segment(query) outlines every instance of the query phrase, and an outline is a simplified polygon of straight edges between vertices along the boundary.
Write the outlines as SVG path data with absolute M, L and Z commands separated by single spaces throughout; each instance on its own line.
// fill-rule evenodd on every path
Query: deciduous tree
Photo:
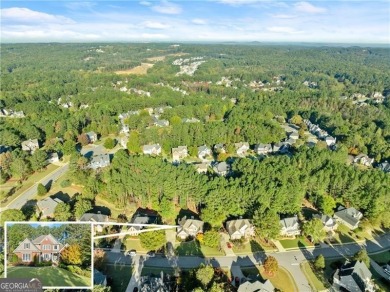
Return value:
M 265 261 L 264 264 L 264 270 L 267 274 L 271 275 L 275 275 L 278 271 L 278 263 L 275 257 L 269 256 L 268 256 Z

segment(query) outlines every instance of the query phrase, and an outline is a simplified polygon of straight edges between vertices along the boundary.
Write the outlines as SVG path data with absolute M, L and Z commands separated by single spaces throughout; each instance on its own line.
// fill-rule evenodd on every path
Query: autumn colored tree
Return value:
M 81 249 L 79 245 L 80 244 L 72 244 L 66 247 L 65 247 L 61 253 L 61 260 L 64 264 L 69 265 L 80 265 L 82 262 L 82 258 Z
M 83 146 L 87 145 L 89 144 L 89 140 L 88 136 L 84 133 L 77 136 L 77 141 Z
M 274 276 L 277 272 L 279 267 L 278 268 L 278 263 L 275 257 L 269 256 L 268 256 L 265 261 L 263 266 L 266 273 L 272 276 L 273 274 Z
M 95 249 L 94 252 L 94 267 L 98 269 L 100 269 L 102 266 L 104 260 L 105 252 L 103 249 Z

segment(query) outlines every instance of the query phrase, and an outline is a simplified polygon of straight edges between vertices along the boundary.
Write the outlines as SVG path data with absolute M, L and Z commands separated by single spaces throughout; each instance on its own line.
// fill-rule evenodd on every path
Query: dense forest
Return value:
M 362 210 L 367 217 L 388 227 L 390 215 L 385 208 L 390 190 L 390 176 L 374 168 L 362 169 L 347 164 L 348 156 L 363 153 L 375 159 L 375 165 L 390 158 L 390 54 L 387 48 L 235 45 L 149 44 L 7 44 L 1 46 L 1 85 L 0 108 L 24 112 L 25 118 L 0 117 L 0 143 L 10 151 L 0 154 L 1 178 L 3 182 L 13 176 L 24 178 L 34 170 L 42 168 L 45 153 L 55 151 L 72 155 L 71 168 L 75 182 L 85 185 L 85 196 L 92 201 L 99 192 L 117 204 L 132 202 L 155 208 L 167 219 L 174 218 L 174 202 L 176 206 L 196 208 L 205 220 L 216 226 L 231 216 L 252 215 L 257 211 L 265 214 L 271 210 L 275 214 L 293 214 L 299 210 L 302 199 L 306 197 L 321 209 L 321 202 L 332 200 L 336 203 L 351 205 Z M 246 141 L 252 146 L 258 143 L 277 143 L 287 136 L 280 122 L 295 117 L 300 117 L 318 125 L 337 139 L 337 151 L 330 151 L 319 144 L 312 149 L 304 145 L 305 137 L 300 137 L 302 147 L 294 147 L 291 155 L 276 155 L 262 159 L 239 158 L 232 163 L 232 175 L 227 178 L 197 173 L 191 164 L 175 166 L 159 158 L 140 156 L 140 145 L 159 143 L 167 155 L 174 146 L 187 145 L 191 151 L 204 143 L 210 147 L 218 143 L 230 144 Z M 118 137 L 123 122 L 130 129 L 129 150 L 116 152 L 110 167 L 97 174 L 80 168 L 77 164 L 76 146 L 82 133 L 95 130 L 102 138 L 112 134 Z M 173 64 L 175 60 L 201 56 L 203 61 L 193 75 L 179 74 L 181 67 Z M 38 139 L 45 148 L 31 155 L 19 149 L 21 142 L 27 139 Z M 145 108 L 165 107 L 159 118 L 171 122 L 168 127 L 155 127 L 153 118 Z M 115 71 L 131 69 L 144 63 L 153 63 L 145 75 L 116 74 Z M 121 121 L 119 115 L 130 111 L 141 111 Z M 184 123 L 185 118 L 197 118 L 198 123 Z

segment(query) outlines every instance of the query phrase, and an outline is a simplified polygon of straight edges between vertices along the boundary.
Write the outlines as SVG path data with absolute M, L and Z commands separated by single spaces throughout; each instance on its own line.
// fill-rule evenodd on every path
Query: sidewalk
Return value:
M 273 244 L 275 245 L 278 250 L 278 252 L 285 252 L 286 250 L 278 240 L 272 240 Z

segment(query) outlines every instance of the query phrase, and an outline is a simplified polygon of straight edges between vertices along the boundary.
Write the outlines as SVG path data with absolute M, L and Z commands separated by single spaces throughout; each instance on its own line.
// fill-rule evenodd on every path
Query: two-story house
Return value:
M 42 261 L 49 261 L 58 262 L 60 257 L 61 252 L 65 246 L 50 234 L 46 235 L 42 235 L 33 240 L 27 238 L 22 241 L 17 248 L 13 251 L 23 263 L 28 263 L 33 262 L 35 257 L 37 257 L 39 262 Z
M 287 236 L 291 237 L 294 236 L 299 235 L 301 231 L 300 228 L 297 215 L 296 215 L 292 217 L 285 218 L 281 220 L 280 221 L 281 228 L 280 233 L 281 236 Z
M 358 226 L 363 216 L 363 214 L 359 211 L 352 207 L 348 208 L 346 208 L 342 206 L 341 205 L 336 213 L 335 211 L 334 217 L 337 222 L 345 225 L 352 230 L 356 229 Z
M 184 158 L 188 156 L 188 151 L 187 146 L 179 146 L 175 148 L 172 148 L 172 155 L 173 161 L 179 161 Z
M 255 233 L 254 226 L 250 223 L 248 219 L 236 219 L 238 220 L 234 220 L 228 221 L 226 223 L 226 229 L 228 232 L 231 240 L 235 240 L 243 238 L 248 238 L 255 235 Z
M 203 228 L 204 222 L 193 218 L 189 219 L 185 216 L 180 220 L 179 221 L 179 226 L 177 229 L 177 236 L 183 240 L 191 236 L 192 237 L 196 237 L 197 234 L 202 233 L 203 233 Z
M 144 145 L 143 148 L 143 153 L 146 154 L 153 155 L 157 155 L 161 154 L 161 150 L 162 150 L 161 146 L 158 144 L 155 144 L 151 145 Z

